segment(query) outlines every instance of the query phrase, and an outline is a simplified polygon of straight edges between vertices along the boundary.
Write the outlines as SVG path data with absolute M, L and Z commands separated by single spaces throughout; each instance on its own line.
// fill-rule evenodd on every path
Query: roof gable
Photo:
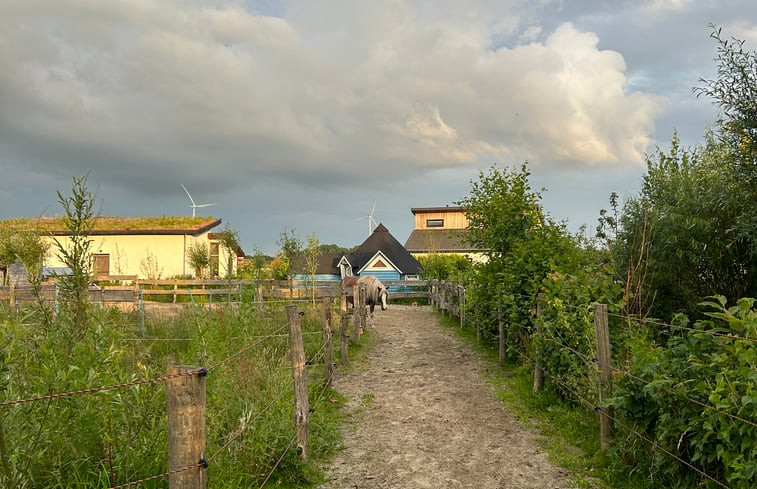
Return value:
M 357 276 L 361 274 L 367 269 L 372 268 L 378 268 L 391 269 L 396 271 L 400 273 L 404 273 L 381 251 L 378 251 L 375 255 L 368 260 L 357 272 Z
M 350 261 L 355 269 L 361 270 L 380 252 L 386 259 L 392 263 L 393 267 L 402 274 L 417 274 L 421 271 L 421 266 L 415 258 L 395 239 L 384 225 L 380 223 L 375 229 L 373 233 L 350 255 Z

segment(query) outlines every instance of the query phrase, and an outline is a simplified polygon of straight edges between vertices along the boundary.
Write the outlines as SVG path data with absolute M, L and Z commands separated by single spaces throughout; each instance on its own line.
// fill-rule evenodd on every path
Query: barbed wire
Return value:
M 698 333 L 707 334 L 713 336 L 722 337 L 736 340 L 740 340 L 757 343 L 757 338 L 753 338 L 730 334 L 728 333 L 720 333 L 715 331 L 711 331 L 676 325 L 648 319 L 637 318 L 613 313 L 608 313 L 608 316 L 635 321 L 637 322 L 650 324 Z
M 596 365 L 598 359 L 591 357 L 589 357 L 581 352 L 569 346 L 562 343 L 555 338 L 542 335 L 544 339 L 551 342 L 556 345 L 573 353 L 584 361 L 588 365 Z
M 66 392 L 62 392 L 16 400 L 0 402 L 0 408 L 21 404 L 46 400 L 51 400 L 80 395 L 89 394 L 128 387 L 142 385 L 158 383 L 167 380 L 188 376 L 197 375 L 202 376 L 207 374 L 207 370 L 203 368 L 197 368 L 199 369 L 185 372 L 129 382 L 101 386 Z
M 160 474 L 141 479 L 126 483 L 110 487 L 109 489 L 118 489 L 135 486 L 143 483 L 149 481 L 163 478 L 179 473 L 191 470 L 197 468 L 207 468 L 207 461 L 201 459 L 198 463 L 191 465 L 179 468 Z
M 757 427 L 757 423 L 748 420 L 736 415 L 727 412 L 687 396 L 679 398 L 684 399 L 692 403 L 726 416 L 738 421 L 745 423 L 752 426 Z M 613 367 L 613 371 L 620 374 L 625 375 L 646 385 L 651 385 L 652 382 L 637 376 L 628 371 L 618 369 Z M 674 393 L 671 388 L 668 387 L 669 391 Z
M 712 476 L 680 457 L 665 449 L 656 442 L 651 440 L 647 437 L 631 428 L 608 413 L 608 411 L 595 404 L 561 381 L 553 374 L 548 370 L 542 367 L 542 371 L 549 377 L 567 391 L 576 397 L 579 401 L 585 403 L 592 411 L 601 411 L 606 416 L 618 424 L 631 433 L 650 444 L 654 448 L 660 450 L 684 465 L 720 486 L 726 489 L 730 488 Z M 518 352 L 522 357 L 528 358 L 523 354 Z
M 250 350 L 264 341 L 273 337 L 281 331 L 286 328 L 292 323 L 289 321 L 277 329 L 273 331 L 270 335 L 260 337 L 254 342 L 231 355 L 207 368 L 208 371 L 211 371 L 221 366 L 242 355 Z
M 297 438 L 297 434 L 295 433 L 290 440 L 287 446 L 268 474 L 265 478 L 262 483 L 259 487 L 259 489 L 262 489 L 276 470 L 279 465 L 288 452 L 291 448 Z
M 213 460 L 251 427 L 277 402 L 289 392 L 289 388 L 293 386 L 294 380 L 292 379 L 286 386 L 286 388 L 281 390 L 264 408 L 260 410 L 256 416 L 251 420 L 247 422 L 229 438 L 226 443 L 214 452 L 208 459 L 209 462 Z
M 121 338 L 116 341 L 128 342 L 153 341 L 175 341 L 179 342 L 184 341 L 194 341 L 190 338 Z

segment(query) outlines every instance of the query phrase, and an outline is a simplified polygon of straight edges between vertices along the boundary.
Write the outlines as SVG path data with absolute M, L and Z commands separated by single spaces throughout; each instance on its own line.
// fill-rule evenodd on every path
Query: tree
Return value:
M 427 280 L 432 279 L 438 280 L 464 282 L 466 274 L 470 272 L 472 267 L 471 263 L 464 255 L 450 254 L 443 254 L 433 253 L 418 258 L 419 263 L 423 266 L 423 278 Z
M 541 194 L 530 189 L 528 165 L 523 164 L 519 170 L 492 167 L 488 173 L 480 172 L 478 181 L 472 182 L 470 195 L 457 204 L 465 208 L 469 224 L 469 241 L 478 248 L 486 251 L 489 260 L 475 266 L 470 290 L 477 321 L 495 328 L 492 319 L 501 315 L 511 328 L 511 346 L 522 350 L 528 346 L 531 323 L 531 301 L 520 300 L 521 297 L 533 297 L 539 292 L 548 273 L 555 270 L 579 268 L 582 264 L 583 255 L 562 224 L 556 224 L 543 214 L 540 204 Z
M 470 195 L 455 204 L 465 207 L 469 225 L 469 242 L 476 247 L 485 251 L 493 259 L 503 256 L 509 252 L 515 241 L 525 237 L 529 231 L 542 224 L 542 218 L 540 205 L 541 193 L 532 191 L 529 181 L 530 172 L 524 163 L 519 170 L 498 169 L 495 165 L 491 167 L 488 173 L 480 172 L 478 182 L 473 180 Z
M 719 122 L 720 136 L 731 150 L 735 167 L 742 176 L 753 184 L 757 184 L 757 52 L 744 50 L 744 41 L 733 38 L 729 39 L 722 36 L 722 30 L 711 24 L 712 31 L 711 36 L 717 43 L 717 56 L 715 60 L 717 68 L 717 79 L 713 80 L 700 79 L 704 86 L 692 89 L 697 96 L 705 95 L 714 99 L 715 103 L 722 109 L 723 113 Z
M 289 284 L 290 296 L 290 301 L 293 297 L 293 287 L 292 285 L 293 275 L 296 265 L 296 259 L 300 256 L 302 248 L 302 242 L 297 236 L 293 230 L 289 231 L 285 228 L 280 235 L 278 242 L 280 249 L 280 255 L 284 263 L 284 266 Z
M 628 200 L 624 207 L 618 245 L 614 250 L 618 269 L 643 275 L 645 284 L 637 288 L 636 295 L 643 294 L 655 303 L 646 305 L 655 316 L 666 318 L 679 311 L 697 315 L 696 304 L 712 294 L 723 294 L 731 300 L 756 293 L 757 275 L 755 236 L 743 232 L 744 219 L 755 221 L 749 209 L 755 198 L 755 190 L 732 169 L 728 142 L 717 141 L 713 133 L 707 133 L 705 144 L 692 150 L 681 150 L 677 135 L 673 136 L 669 153 L 659 149 L 647 158 L 647 170 L 639 196 Z
M 318 265 L 318 260 L 321 253 L 320 250 L 320 244 L 315 233 L 313 233 L 307 237 L 307 245 L 304 254 L 306 270 L 311 281 L 311 295 L 312 303 L 315 304 L 316 298 L 316 277 Z
M 226 274 L 227 278 L 232 278 L 234 271 L 234 262 L 238 250 L 240 249 L 238 232 L 226 226 L 224 230 L 219 233 L 218 238 L 220 244 L 226 254 L 227 259 L 226 270 Z
M 70 269 L 70 274 L 66 274 L 59 277 L 60 294 L 63 300 L 63 308 L 67 314 L 67 318 L 70 322 L 71 330 L 74 339 L 83 337 L 89 331 L 89 284 L 91 283 L 93 262 L 90 249 L 92 241 L 88 238 L 95 226 L 98 215 L 94 209 L 95 200 L 96 196 L 87 189 L 87 176 L 73 177 L 73 182 L 71 195 L 67 197 L 58 191 L 58 200 L 66 214 L 63 218 L 64 225 L 70 235 L 69 243 L 64 244 L 56 239 L 57 256 L 61 262 Z
M 206 244 L 201 242 L 194 242 L 188 247 L 187 256 L 190 265 L 195 272 L 195 276 L 199 279 L 204 278 L 206 269 L 210 263 L 210 257 L 208 248 Z

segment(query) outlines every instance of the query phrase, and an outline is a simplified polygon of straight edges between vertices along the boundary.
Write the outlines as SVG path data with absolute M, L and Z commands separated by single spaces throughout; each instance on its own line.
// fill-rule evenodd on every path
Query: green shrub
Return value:
M 734 306 L 727 308 L 724 297 L 702 303 L 715 311 L 705 313 L 713 319 L 698 321 L 690 327 L 685 317 L 679 317 L 676 324 L 694 331 L 671 328 L 666 345 L 655 345 L 649 340 L 641 339 L 634 345 L 629 374 L 619 379 L 613 396 L 609 401 L 620 421 L 656 443 L 662 448 L 733 488 L 751 488 L 757 485 L 757 408 L 757 319 L 754 299 L 742 299 Z M 697 473 L 646 443 L 640 443 L 639 436 L 620 428 L 617 451 L 626 459 L 668 481 L 702 479 Z

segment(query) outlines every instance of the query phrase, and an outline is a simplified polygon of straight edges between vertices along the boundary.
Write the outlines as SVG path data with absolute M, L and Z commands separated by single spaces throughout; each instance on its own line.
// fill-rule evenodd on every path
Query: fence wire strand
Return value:
M 126 483 L 120 485 L 112 486 L 108 489 L 118 489 L 135 486 L 149 481 L 163 478 L 179 473 L 191 470 L 197 468 L 205 468 L 206 464 L 203 462 L 198 462 L 198 463 L 176 469 L 160 474 L 138 480 Z
M 208 459 L 209 462 L 213 460 L 230 445 L 250 428 L 277 402 L 287 394 L 294 383 L 293 378 L 287 385 L 285 389 L 283 389 L 262 409 L 258 413 L 254 418 L 249 421 L 232 435 L 227 442 L 213 453 Z
M 80 395 L 96 393 L 111 390 L 135 386 L 159 383 L 168 380 L 187 376 L 204 375 L 207 371 L 201 368 L 196 370 L 135 381 L 109 385 L 95 387 L 73 391 L 57 393 L 34 397 L 9 401 L 0 402 L 0 408 L 16 405 L 46 400 L 51 400 Z
M 542 371 L 549 377 L 567 391 L 577 398 L 581 402 L 587 405 L 591 410 L 596 411 L 601 409 L 603 414 L 628 431 L 649 444 L 655 449 L 661 450 L 662 452 L 676 460 L 680 463 L 720 486 L 726 489 L 730 488 L 712 476 L 680 457 L 667 450 L 654 441 L 621 422 L 616 418 L 612 416 L 600 406 L 593 403 L 584 396 L 580 394 L 562 382 L 553 374 L 548 370 L 542 367 Z M 518 352 L 523 357 L 530 361 L 525 354 Z
M 259 487 L 259 489 L 262 489 L 276 470 L 293 445 L 297 437 L 296 433 L 290 440 L 287 446 L 268 474 L 265 478 L 262 483 Z
M 726 416 L 738 421 L 745 423 L 752 426 L 757 427 L 757 423 L 748 420 L 733 414 L 727 412 L 692 398 L 688 397 L 680 397 L 680 399 L 685 400 L 702 407 Z M 613 368 L 613 371 L 622 375 L 625 375 L 646 385 L 650 385 L 652 382 L 634 375 L 630 372 L 615 368 Z M 670 387 L 666 387 L 668 391 L 674 393 Z
M 288 327 L 291 323 L 291 320 L 275 330 L 269 335 L 264 336 L 260 337 L 254 342 L 222 360 L 211 366 L 207 368 L 208 372 L 209 372 L 221 366 L 242 355 L 261 343 L 266 340 L 275 337 L 281 331 Z
M 619 314 L 609 313 L 607 315 L 621 319 L 635 321 L 640 323 L 644 323 L 681 330 L 697 333 L 726 338 L 757 343 L 757 338 L 746 337 L 727 333 L 721 333 L 714 331 L 703 330 L 689 327 L 671 324 L 653 320 L 636 318 Z

